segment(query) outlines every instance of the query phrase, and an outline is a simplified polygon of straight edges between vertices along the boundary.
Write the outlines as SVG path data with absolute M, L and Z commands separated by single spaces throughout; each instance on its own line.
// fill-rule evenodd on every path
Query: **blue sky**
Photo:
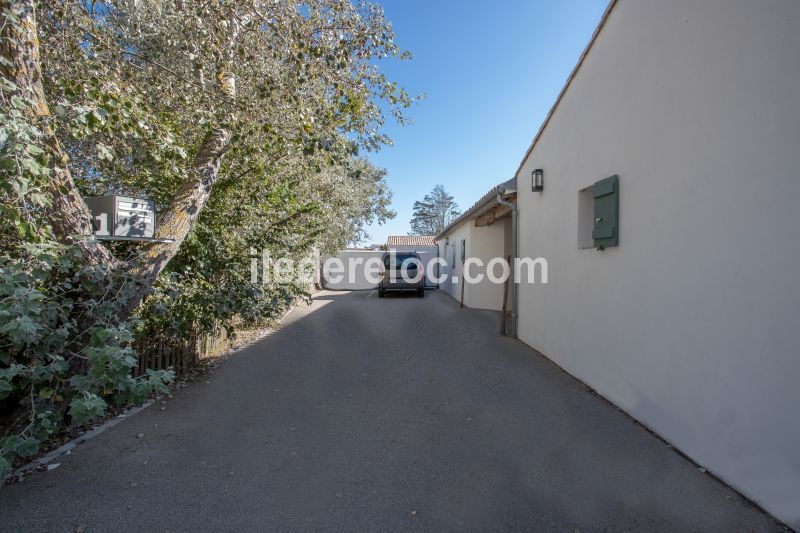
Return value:
M 374 163 L 388 170 L 388 182 L 394 194 L 392 207 L 398 216 L 383 226 L 373 225 L 368 229 L 373 242 L 384 243 L 388 235 L 406 235 L 409 231 L 413 204 L 440 182 L 453 195 L 463 211 L 494 185 L 512 177 L 527 148 L 589 40 L 607 4 L 607 0 L 520 1 L 490 2 L 444 0 L 382 0 L 386 16 L 392 22 L 397 43 L 415 56 L 408 62 L 381 62 L 380 66 L 389 78 L 404 86 L 413 95 L 424 93 L 428 96 L 408 112 L 413 123 L 400 127 L 392 121 L 384 130 L 394 139 L 394 145 L 369 156 Z

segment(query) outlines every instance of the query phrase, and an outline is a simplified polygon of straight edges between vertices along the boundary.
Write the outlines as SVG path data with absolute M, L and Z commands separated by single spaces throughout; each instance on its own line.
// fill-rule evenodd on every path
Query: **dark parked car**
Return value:
M 383 278 L 380 282 L 378 288 L 378 293 L 379 297 L 384 297 L 386 291 L 416 291 L 419 297 L 424 297 L 425 293 L 425 276 L 422 261 L 417 253 L 409 252 L 400 252 L 396 253 L 388 252 L 383 255 Z M 405 267 L 406 276 L 410 280 L 403 279 L 402 271 Z

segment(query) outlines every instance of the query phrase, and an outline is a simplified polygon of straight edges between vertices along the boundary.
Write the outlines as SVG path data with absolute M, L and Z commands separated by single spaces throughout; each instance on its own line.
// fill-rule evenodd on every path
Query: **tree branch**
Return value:
M 208 200 L 218 176 L 222 158 L 229 146 L 230 134 L 226 129 L 219 128 L 211 131 L 206 135 L 193 163 L 191 178 L 183 185 L 174 198 L 169 208 L 160 215 L 156 235 L 160 239 L 169 239 L 170 242 L 150 244 L 136 262 L 128 269 L 127 274 L 138 281 L 134 296 L 128 302 L 126 310 L 130 313 L 139 305 L 168 263 L 176 254 Z

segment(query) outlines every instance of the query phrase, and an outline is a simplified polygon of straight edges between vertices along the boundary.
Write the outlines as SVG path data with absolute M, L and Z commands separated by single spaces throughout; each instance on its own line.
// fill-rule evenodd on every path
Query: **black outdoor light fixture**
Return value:
M 544 181 L 543 174 L 543 169 L 535 169 L 532 173 L 532 191 L 539 192 L 543 191 L 544 186 L 543 181 Z

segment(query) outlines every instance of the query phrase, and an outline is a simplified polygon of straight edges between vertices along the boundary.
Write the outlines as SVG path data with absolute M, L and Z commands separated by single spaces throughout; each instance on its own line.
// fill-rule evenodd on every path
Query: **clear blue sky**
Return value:
M 448 0 L 382 0 L 386 16 L 392 23 L 397 43 L 414 55 L 409 62 L 381 62 L 379 67 L 413 95 L 424 93 L 428 96 L 408 112 L 413 123 L 401 127 L 392 121 L 384 130 L 394 139 L 394 145 L 369 156 L 374 163 L 388 170 L 388 182 L 394 194 L 392 206 L 398 216 L 383 226 L 373 225 L 369 230 L 373 242 L 384 243 L 388 235 L 406 235 L 409 231 L 413 204 L 440 182 L 453 195 L 463 211 L 495 185 L 511 177 L 597 25 L 608 0 L 516 0 L 496 3 Z

